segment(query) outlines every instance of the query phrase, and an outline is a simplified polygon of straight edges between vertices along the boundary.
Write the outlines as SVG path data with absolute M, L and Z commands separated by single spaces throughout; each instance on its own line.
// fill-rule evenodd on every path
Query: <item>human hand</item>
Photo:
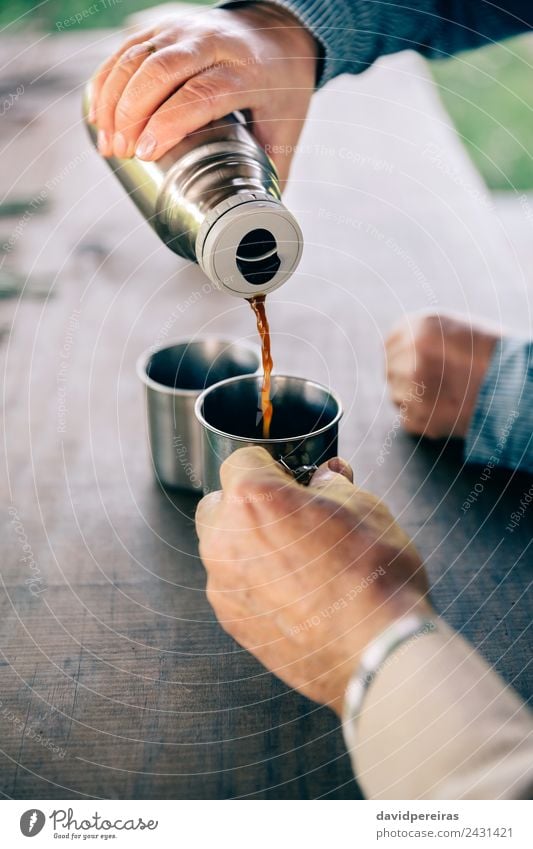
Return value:
M 387 377 L 392 400 L 400 407 L 403 426 L 410 433 L 436 438 L 451 436 L 466 437 L 478 395 L 496 343 L 501 336 L 497 330 L 481 323 L 471 325 L 462 319 L 444 315 L 415 315 L 409 317 L 386 341 Z
M 146 161 L 156 160 L 187 135 L 235 110 L 249 110 L 253 133 L 272 158 L 282 181 L 287 178 L 293 150 L 298 140 L 308 109 L 316 78 L 317 46 L 312 35 L 285 9 L 262 3 L 234 10 L 212 9 L 199 14 L 173 18 L 132 35 L 99 69 L 92 81 L 90 120 L 98 126 L 98 147 L 103 156 L 131 157 L 135 154 Z
M 367 644 L 394 620 L 414 609 L 428 611 L 426 571 L 414 546 L 386 508 L 375 496 L 352 485 L 350 467 L 338 458 L 322 465 L 307 488 L 295 482 L 263 448 L 249 447 L 234 452 L 221 466 L 222 491 L 207 495 L 198 505 L 196 520 L 201 556 L 208 574 L 207 595 L 222 627 L 284 682 L 318 702 L 326 704 L 341 714 L 346 686 Z

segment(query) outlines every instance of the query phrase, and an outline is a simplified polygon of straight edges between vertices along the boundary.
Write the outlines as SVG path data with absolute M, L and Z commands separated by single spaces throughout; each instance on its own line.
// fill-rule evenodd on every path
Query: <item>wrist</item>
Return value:
M 466 438 L 475 410 L 480 390 L 485 380 L 494 351 L 499 337 L 493 333 L 478 331 L 473 337 L 471 343 L 473 351 L 467 353 L 462 368 L 465 374 L 468 374 L 468 382 L 457 418 L 457 424 L 454 430 L 454 435 Z
M 330 680 L 330 695 L 327 703 L 339 717 L 343 717 L 347 690 L 350 681 L 359 669 L 367 651 L 375 642 L 405 619 L 414 617 L 425 622 L 438 614 L 423 596 L 410 590 L 403 590 L 392 597 L 380 602 L 376 599 L 375 610 L 371 615 L 363 616 L 364 628 L 360 625 L 354 627 L 353 635 L 343 644 L 342 658 Z
M 288 58 L 295 58 L 300 62 L 306 60 L 313 64 L 314 77 L 317 78 L 319 61 L 322 51 L 321 46 L 307 27 L 290 11 L 284 7 L 273 2 L 229 2 L 221 7 L 242 19 L 249 21 L 257 28 L 268 30 L 277 30 L 276 39 L 283 39 L 287 44 Z
M 485 465 L 489 471 L 496 466 L 533 471 L 533 448 L 531 438 L 533 427 L 533 406 L 530 401 L 533 384 L 533 341 L 503 336 L 497 343 L 476 400 L 476 404 L 466 436 L 464 449 L 466 461 Z M 462 512 L 471 506 L 466 501 Z
M 392 623 L 367 646 L 362 654 L 357 668 L 349 679 L 344 696 L 342 713 L 343 731 L 348 750 L 354 750 L 357 743 L 357 729 L 359 717 L 363 709 L 368 691 L 376 678 L 388 664 L 393 662 L 400 652 L 408 651 L 411 644 L 428 634 L 434 633 L 437 629 L 437 615 L 428 608 L 425 614 L 421 610 L 408 613 Z

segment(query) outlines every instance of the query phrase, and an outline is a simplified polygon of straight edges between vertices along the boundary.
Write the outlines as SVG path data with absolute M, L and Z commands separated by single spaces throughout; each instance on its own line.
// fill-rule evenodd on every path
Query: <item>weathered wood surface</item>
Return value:
M 254 339 L 253 317 L 247 306 L 220 293 L 199 296 L 203 279 L 199 270 L 173 257 L 154 236 L 90 146 L 80 122 L 80 86 L 117 37 L 101 31 L 83 36 L 4 38 L 1 43 L 3 96 L 24 84 L 24 92 L 1 118 L 1 196 L 47 197 L 47 207 L 0 221 L 0 243 L 15 239 L 4 265 L 26 275 L 50 276 L 50 297 L 3 300 L 0 313 L 5 471 L 2 481 L 4 528 L 1 538 L 0 789 L 9 798 L 59 798 L 358 797 L 335 717 L 289 691 L 219 630 L 204 596 L 204 577 L 193 529 L 194 498 L 161 492 L 152 480 L 145 444 L 142 394 L 134 373 L 135 358 L 145 347 L 168 338 L 214 332 Z M 342 78 L 316 98 L 286 198 L 303 225 L 306 253 L 295 278 L 269 299 L 277 368 L 328 382 L 340 392 L 347 410 L 341 433 L 342 453 L 353 461 L 358 479 L 384 497 L 427 557 L 436 604 L 525 696 L 531 689 L 527 628 L 530 623 L 526 592 L 531 563 L 531 516 L 511 535 L 503 529 L 529 482 L 495 471 L 474 506 L 463 516 L 461 504 L 478 481 L 481 469 L 462 470 L 459 451 L 419 443 L 398 432 L 383 378 L 383 338 L 404 311 L 422 307 L 454 308 L 499 319 L 524 332 L 531 326 L 525 273 L 492 212 L 483 188 L 450 129 L 418 59 L 409 54 L 386 61 L 358 80 Z M 377 460 L 392 427 L 394 438 L 381 466 Z

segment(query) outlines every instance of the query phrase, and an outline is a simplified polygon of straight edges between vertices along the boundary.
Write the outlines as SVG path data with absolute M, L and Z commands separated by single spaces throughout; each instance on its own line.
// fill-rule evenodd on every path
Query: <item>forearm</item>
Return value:
M 469 462 L 483 464 L 491 468 L 499 466 L 533 472 L 533 342 L 504 338 L 496 346 L 483 383 L 481 387 L 465 443 L 465 459 Z
M 357 743 L 350 753 L 357 777 L 368 798 L 389 799 L 529 798 L 533 791 L 533 723 L 530 713 L 518 697 L 464 640 L 437 618 L 437 629 L 412 640 L 393 654 L 371 684 L 353 734 Z
M 533 4 L 525 0 L 508 0 L 498 6 L 483 0 L 414 0 L 407 4 L 374 0 L 273 0 L 273 4 L 287 9 L 308 28 L 322 47 L 324 59 L 319 81 L 321 85 L 341 73 L 357 74 L 365 70 L 380 56 L 411 48 L 431 58 L 443 58 L 464 49 L 481 46 L 529 29 L 533 24 Z M 229 1 L 219 5 L 240 5 Z

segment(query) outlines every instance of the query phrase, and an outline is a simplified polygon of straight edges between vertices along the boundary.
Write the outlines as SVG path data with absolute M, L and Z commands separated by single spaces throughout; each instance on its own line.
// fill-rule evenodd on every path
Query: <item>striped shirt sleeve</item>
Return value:
M 465 458 L 467 462 L 486 464 L 490 462 L 499 466 L 533 472 L 533 342 L 505 337 L 496 346 L 477 400 L 476 406 L 465 442 Z

